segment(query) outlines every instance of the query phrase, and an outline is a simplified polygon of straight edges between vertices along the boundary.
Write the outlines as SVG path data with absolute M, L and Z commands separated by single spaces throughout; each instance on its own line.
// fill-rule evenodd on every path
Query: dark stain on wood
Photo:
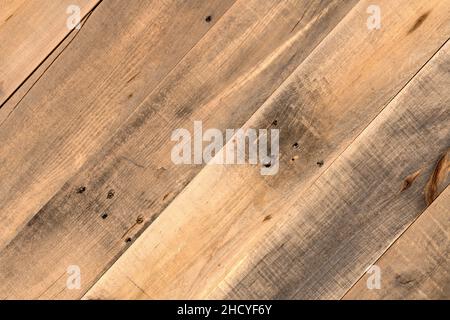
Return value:
M 191 106 L 185 105 L 182 108 L 176 111 L 176 116 L 183 119 L 188 118 L 190 117 L 193 112 L 193 110 Z
M 136 79 L 136 78 L 139 74 L 141 72 L 139 72 L 133 76 L 128 80 L 127 81 L 126 83 L 128 84 L 129 83 Z
M 142 224 L 144 222 L 144 218 L 142 216 L 138 216 L 140 217 L 137 217 L 136 222 L 136 224 Z
M 429 11 L 425 13 L 418 18 L 415 23 L 410 29 L 408 32 L 408 34 L 410 34 L 417 30 L 423 23 L 428 17 L 431 11 Z
M 410 188 L 411 186 L 414 182 L 420 175 L 421 174 L 421 170 L 419 170 L 415 172 L 406 177 L 404 181 L 402 186 L 401 191 L 402 192 Z
M 414 284 L 416 281 L 411 275 L 405 274 L 400 274 L 395 277 L 395 281 L 400 285 L 402 286 L 406 286 Z

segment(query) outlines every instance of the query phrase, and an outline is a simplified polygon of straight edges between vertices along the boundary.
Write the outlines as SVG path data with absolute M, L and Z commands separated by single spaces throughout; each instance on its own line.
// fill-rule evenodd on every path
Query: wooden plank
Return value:
M 307 1 L 241 1 L 237 2 L 196 47 L 189 53 L 125 123 L 102 150 L 86 164 L 16 236 L 0 255 L 0 269 L 16 271 L 0 274 L 0 297 L 79 297 L 94 283 L 99 276 L 130 244 L 127 239 L 133 240 L 167 205 L 201 168 L 201 166 L 176 166 L 170 160 L 171 143 L 170 139 L 172 130 L 182 127 L 192 127 L 192 119 L 204 120 L 205 125 L 222 129 L 241 126 L 264 101 L 307 56 L 351 8 L 356 1 L 311 2 Z M 79 265 L 82 271 L 82 288 L 78 291 L 65 290 L 66 270 L 69 264 Z M 19 276 L 29 268 L 33 268 L 33 275 L 26 277 Z M 83 193 L 76 193 L 80 185 L 86 188 Z M 106 196 L 112 188 L 115 192 L 113 197 Z
M 0 107 L 8 98 L 51 52 L 71 31 L 67 26 L 68 15 L 66 10 L 71 4 L 80 7 L 80 18 L 82 18 L 98 4 L 99 0 L 43 0 L 35 1 L 13 0 L 1 0 L 0 5 L 1 10 L 0 15 Z
M 251 249 L 267 253 L 269 257 L 256 266 L 249 262 L 248 275 L 240 290 L 230 293 L 231 297 L 248 298 L 297 296 L 297 291 L 290 292 L 302 279 L 298 276 L 319 272 L 323 280 L 314 278 L 317 282 L 309 282 L 304 295 L 333 296 L 348 288 L 358 275 L 357 271 L 349 272 L 350 266 L 340 270 L 339 276 L 348 278 L 346 283 L 335 275 L 322 258 L 320 249 L 332 250 L 342 243 L 338 241 L 349 232 L 354 233 L 359 219 L 352 221 L 335 206 L 332 212 L 322 207 L 334 199 L 320 199 L 316 202 L 299 203 L 298 198 L 309 200 L 301 195 L 347 147 L 446 41 L 450 32 L 450 4 L 437 1 L 406 1 L 381 1 L 384 28 L 379 32 L 369 32 L 365 24 L 366 10 L 371 2 L 361 1 L 255 115 L 246 123 L 245 128 L 263 128 L 276 126 L 280 128 L 280 170 L 277 175 L 261 177 L 259 167 L 207 165 L 87 294 L 84 298 L 192 298 L 219 297 L 228 293 L 227 283 L 234 289 L 232 278 L 223 281 L 226 275 L 246 265 L 246 257 Z M 432 105 L 425 118 L 443 115 L 436 123 L 437 137 L 425 146 L 420 145 L 421 139 L 411 141 L 410 147 L 417 145 L 422 156 L 433 161 L 448 140 L 448 132 L 444 129 L 448 122 L 448 113 L 442 112 L 442 106 Z M 291 214 L 289 234 L 277 233 L 286 243 L 291 235 L 301 245 L 312 249 L 302 262 L 302 251 L 288 250 L 288 244 L 277 241 L 275 234 L 261 245 L 253 246 L 277 222 L 281 222 Z M 300 207 L 309 204 L 321 207 L 308 212 L 308 219 L 296 215 Z M 411 28 L 422 15 L 430 11 L 428 18 L 413 33 Z M 371 176 L 369 171 L 358 186 L 367 189 Z M 324 194 L 314 187 L 316 198 Z M 357 193 L 344 185 L 342 191 Z M 407 172 L 415 167 L 413 163 L 403 170 Z M 333 228 L 333 222 L 343 227 L 342 234 L 338 227 Z M 352 196 L 343 193 L 341 202 Z M 411 215 L 405 215 L 402 221 L 406 224 Z M 437 93 L 428 96 L 441 101 Z M 213 292 L 219 286 L 225 292 Z M 400 227 L 394 224 L 389 233 Z M 354 262 L 353 267 L 357 270 L 360 264 Z M 427 110 L 429 104 L 417 110 Z M 402 134 L 402 127 L 395 133 Z M 381 170 L 381 177 L 388 175 Z M 297 142 L 301 149 L 293 147 Z M 339 172 L 333 178 L 341 178 Z M 298 264 L 290 263 L 290 258 Z
M 0 127 L 0 181 L 0 217 L 5 223 L 0 226 L 0 247 L 1 249 L 62 186 L 111 136 L 177 64 L 183 57 L 206 33 L 232 4 L 235 0 L 191 1 L 187 2 L 173 1 L 134 1 L 130 3 L 116 0 L 102 2 L 88 19 L 68 48 L 59 57 L 3 122 Z M 217 18 L 210 22 L 205 21 L 206 15 L 213 15 Z
M 379 267 L 381 272 L 381 285 L 379 289 L 374 288 L 369 290 L 367 284 L 369 273 L 360 279 L 354 287 L 345 295 L 344 299 L 429 299 L 433 300 L 440 299 L 448 299 L 450 295 L 450 260 L 448 255 L 450 251 L 450 239 L 449 235 L 450 225 L 450 188 L 448 187 L 406 231 L 374 264 Z

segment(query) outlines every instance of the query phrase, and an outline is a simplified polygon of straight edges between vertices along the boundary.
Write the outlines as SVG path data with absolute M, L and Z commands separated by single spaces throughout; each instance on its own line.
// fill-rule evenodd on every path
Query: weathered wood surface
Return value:
M 241 166 L 206 166 L 87 294 L 84 298 L 193 298 L 216 297 L 251 298 L 324 298 L 341 297 L 359 277 L 363 271 L 426 206 L 423 197 L 417 197 L 417 192 L 448 145 L 448 108 L 447 47 L 443 50 L 412 84 L 383 112 L 383 109 L 446 42 L 450 33 L 450 3 L 440 1 L 381 1 L 384 28 L 379 32 L 368 32 L 364 18 L 369 1 L 361 1 L 342 21 L 244 126 L 245 128 L 278 127 L 281 131 L 281 155 L 279 175 L 262 178 L 257 167 Z M 406 177 L 420 169 L 422 174 L 418 182 L 403 193 L 398 192 Z M 272 233 L 266 234 L 278 221 L 280 225 Z M 410 114 L 410 109 L 419 113 L 420 118 Z M 301 149 L 292 148 L 297 141 Z M 431 77 L 430 69 L 438 75 Z
M 226 297 L 235 298 L 246 296 L 265 298 L 340 298 L 363 273 L 387 248 L 428 206 L 425 198 L 428 182 L 438 168 L 437 163 L 447 155 L 450 139 L 450 95 L 447 88 L 450 83 L 448 68 L 450 61 L 450 47 L 448 43 L 425 68 L 371 124 L 361 135 L 293 205 L 287 221 L 259 244 L 257 253 L 247 260 L 242 270 L 235 271 L 221 286 Z M 438 192 L 449 183 L 448 179 L 442 174 L 442 180 L 436 182 Z
M 14 92 L 1 106 L 0 111 L 0 126 L 10 115 L 14 110 L 20 103 L 21 101 L 37 83 L 43 75 L 52 65 L 59 57 L 75 38 L 82 27 L 89 17 L 90 13 L 81 20 L 79 29 L 76 28 L 69 33 L 64 39 L 41 63 L 26 79 Z
M 1 274 L 0 297 L 20 297 L 61 298 L 81 296 L 122 252 L 126 249 L 143 228 L 151 224 L 156 217 L 202 167 L 176 166 L 170 161 L 170 132 L 179 127 L 192 127 L 192 119 L 201 120 L 210 127 L 225 128 L 241 126 L 338 23 L 357 1 L 338 1 L 314 3 L 303 1 L 264 1 L 238 1 L 197 45 L 183 58 L 153 93 L 144 87 L 137 95 L 147 92 L 148 96 L 101 150 L 79 170 L 76 174 L 14 237 L 0 254 L 0 268 L 12 271 Z M 82 289 L 78 291 L 65 290 L 66 267 L 71 264 L 80 265 L 82 272 Z M 34 275 L 24 278 L 19 274 L 32 266 Z M 82 30 L 87 30 L 90 22 L 99 20 L 94 13 Z M 109 190 L 114 190 L 114 197 L 107 197 Z M 64 172 L 64 178 L 69 177 L 67 173 L 68 164 Z M 96 146 L 103 141 L 96 137 Z M 212 14 L 212 20 L 218 19 L 217 14 Z
M 36 1 L 16 0 L 0 0 L 0 107 L 21 84 L 71 31 L 67 26 L 67 21 L 70 16 L 67 12 L 69 5 L 79 6 L 81 19 L 98 4 L 99 0 L 40 0 Z
M 0 217 L 4 223 L 0 225 L 0 248 L 4 247 L 13 237 L 49 200 L 82 165 L 111 138 L 121 124 L 125 121 L 189 51 L 216 22 L 205 22 L 205 16 L 212 14 L 218 19 L 235 1 L 191 1 L 187 2 L 171 1 L 133 1 L 129 3 L 117 0 L 102 2 L 91 15 L 69 46 L 43 75 L 3 122 L 0 126 L 0 138 L 2 142 L 0 152 Z M 175 47 L 170 45 L 177 42 Z
M 450 226 L 450 187 L 447 188 L 387 251 L 374 264 L 380 268 L 381 274 L 381 288 L 368 290 L 367 281 L 369 275 L 365 275 L 343 298 L 348 299 L 450 299 L 450 238 L 449 234 Z

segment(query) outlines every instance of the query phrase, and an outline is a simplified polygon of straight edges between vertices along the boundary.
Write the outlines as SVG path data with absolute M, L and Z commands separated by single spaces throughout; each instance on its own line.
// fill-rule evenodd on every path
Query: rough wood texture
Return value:
M 133 1 L 129 3 L 117 0 L 111 0 L 100 4 L 86 22 L 70 45 L 70 50 L 65 50 L 0 126 L 0 138 L 2 142 L 0 156 L 0 217 L 5 223 L 0 226 L 0 248 L 4 247 L 12 238 L 49 200 L 76 171 L 115 133 L 118 128 L 136 109 L 177 64 L 180 60 L 214 24 L 205 22 L 204 17 L 213 13 L 218 19 L 235 1 L 191 1 L 187 2 L 171 1 L 165 2 Z M 177 43 L 177 47 L 170 47 L 170 43 Z M 190 32 L 188 37 L 182 32 Z
M 423 211 L 427 205 L 424 194 L 427 183 L 436 170 L 436 164 L 448 150 L 450 139 L 450 129 L 448 125 L 450 118 L 450 93 L 447 89 L 450 83 L 448 68 L 450 61 L 450 44 L 448 43 L 426 67 L 370 125 L 346 151 L 326 170 L 318 180 L 293 203 L 287 221 L 265 237 L 251 256 L 220 285 L 226 297 L 231 298 L 251 297 L 266 298 L 299 298 L 316 299 L 341 298 L 354 282 Z M 444 180 L 442 184 L 448 185 L 449 180 Z
M 38 8 L 40 1 L 9 0 L 0 14 L 0 53 L 9 51 L 8 62 L 0 62 L 19 85 L 6 81 L 13 92 L 0 111 L 0 299 L 197 298 L 336 298 L 365 293 L 359 289 L 367 267 L 390 256 L 410 227 L 431 214 L 420 214 L 443 199 L 439 195 L 449 183 L 450 104 L 449 77 L 450 0 L 378 0 L 376 4 L 367 0 L 189 0 L 103 0 L 84 3 L 99 3 L 84 19 L 81 28 L 64 37 L 58 28 L 68 15 L 58 13 L 66 1 L 52 2 L 50 8 Z M 253 165 L 175 165 L 171 158 L 173 130 L 183 128 L 193 131 L 194 121 L 201 121 L 205 129 L 280 129 L 279 172 L 272 176 L 261 176 L 261 169 L 274 169 L 276 162 Z M 447 256 L 445 244 L 436 242 L 447 234 L 440 230 L 439 236 L 421 233 L 434 247 L 433 257 L 417 268 L 429 276 L 408 282 L 410 297 L 444 297 L 450 281 L 440 262 Z M 69 265 L 81 268 L 81 287 L 73 290 L 67 286 Z M 37 10 L 28 23 L 45 22 L 28 36 L 13 28 L 24 24 L 34 5 Z M 372 4 L 381 8 L 381 29 L 370 30 L 367 24 Z M 24 69 L 16 73 L 10 68 L 25 63 L 26 55 L 33 55 Z M 227 137 L 222 152 L 235 147 L 236 139 Z M 387 274 L 385 285 L 395 286 L 395 275 Z M 416 248 L 418 260 L 426 250 L 423 245 Z M 17 42 L 6 29 L 17 32 Z M 430 229 L 437 223 L 420 223 Z
M 400 1 L 394 5 L 383 2 L 385 24 L 391 26 L 380 33 L 369 33 L 361 19 L 370 2 L 361 1 L 352 11 L 267 102 L 243 127 L 259 128 L 277 125 L 281 130 L 280 145 L 282 156 L 279 174 L 272 177 L 261 177 L 258 168 L 242 166 L 207 166 L 196 177 L 91 290 L 85 298 L 202 298 L 217 294 L 213 292 L 229 271 L 239 267 L 257 239 L 261 239 L 269 228 L 297 209 L 303 192 L 317 179 L 336 158 L 380 112 L 384 107 L 447 40 L 450 32 L 449 3 L 413 1 Z M 317 271 L 320 256 L 309 257 L 304 263 L 299 257 L 296 265 L 288 264 L 289 255 L 280 267 L 272 258 L 266 269 L 280 276 L 271 277 L 266 284 L 258 271 L 246 270 L 249 274 L 243 290 L 237 291 L 234 297 L 302 297 L 294 289 L 301 279 L 296 268 L 307 271 L 308 276 Z M 312 297 L 338 296 L 354 281 L 356 273 L 345 274 L 348 269 L 337 270 L 333 279 L 331 275 L 309 286 L 304 292 Z M 312 253 L 335 243 L 332 236 L 339 238 L 340 231 L 336 230 L 328 237 L 315 225 L 317 210 L 311 203 L 309 221 L 301 221 L 317 243 L 308 243 Z M 271 237 L 266 246 L 275 245 L 273 253 L 279 259 L 290 252 Z M 444 117 L 435 122 L 440 139 L 449 139 L 445 129 L 449 117 Z M 345 223 L 355 228 L 359 227 L 343 211 L 341 220 L 335 219 L 343 229 L 341 237 L 346 234 Z M 442 149 L 443 141 L 437 140 L 433 150 L 426 150 L 431 164 Z M 422 15 L 431 10 L 430 18 L 413 32 L 411 28 Z M 376 247 L 366 248 L 369 255 L 376 255 Z M 359 269 L 360 263 L 352 259 L 352 268 Z M 285 237 L 293 237 L 304 233 L 289 229 L 294 234 Z M 285 280 L 281 275 L 289 274 L 289 268 L 294 274 Z M 292 150 L 295 142 L 299 143 L 301 150 Z M 346 282 L 338 276 L 348 276 L 351 281 Z M 443 111 L 434 109 L 433 118 Z M 394 231 L 400 226 L 395 223 L 389 231 Z M 279 287 L 292 284 L 293 290 Z M 320 221 L 327 226 L 326 216 Z M 322 214 L 331 214 L 331 207 Z M 340 288 L 333 280 L 342 282 Z M 225 281 L 221 286 L 227 290 Z M 399 9 L 409 7 L 408 11 Z M 336 247 L 329 250 L 330 255 Z
M 87 289 L 118 255 L 129 246 L 128 238 L 133 239 L 143 227 L 148 226 L 163 209 L 200 169 L 200 167 L 176 166 L 170 161 L 170 133 L 177 127 L 192 127 L 192 119 L 200 119 L 210 127 L 225 128 L 241 126 L 287 76 L 291 73 L 352 7 L 355 1 L 337 1 L 312 4 L 305 10 L 304 2 L 278 1 L 267 2 L 253 1 L 238 1 L 218 23 L 216 27 L 187 55 L 158 87 L 138 108 L 98 154 L 81 169 L 35 216 L 26 227 L 21 230 L 0 256 L 0 267 L 11 270 L 25 269 L 32 264 L 39 277 L 31 278 L 8 277 L 3 278 L 1 290 L 5 295 L 21 297 L 38 296 L 44 292 L 43 297 L 49 296 L 48 287 L 60 297 L 76 296 L 83 292 L 59 291 L 64 290 L 66 266 L 71 262 L 81 266 L 84 275 L 83 290 Z M 28 240 L 38 234 L 41 246 L 53 249 L 35 252 L 35 245 Z M 114 199 L 107 199 L 106 195 L 111 188 L 115 190 Z M 87 191 L 78 195 L 77 189 L 84 185 Z M 106 221 L 100 218 L 105 212 L 109 215 Z M 53 261 L 51 269 L 45 261 Z M 64 230 L 71 230 L 69 238 Z M 35 285 L 36 291 L 29 291 Z
M 381 270 L 381 288 L 369 290 L 367 286 L 367 275 L 360 279 L 356 285 L 345 295 L 344 299 L 450 299 L 450 239 L 449 235 L 450 225 L 450 187 L 448 187 L 395 243 L 375 263 Z
M 67 9 L 69 5 L 75 5 L 80 7 L 81 18 L 85 16 L 100 0 L 42 0 L 36 1 L 14 0 L 0 0 L 0 7 L 0 107 L 29 75 L 71 31 L 67 26 L 67 20 L 69 16 Z

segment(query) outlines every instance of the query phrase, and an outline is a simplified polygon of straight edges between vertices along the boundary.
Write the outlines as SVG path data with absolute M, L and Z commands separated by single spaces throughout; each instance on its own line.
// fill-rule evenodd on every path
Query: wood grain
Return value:
M 4 247 L 12 238 L 85 162 L 108 141 L 125 119 L 129 117 L 160 82 L 216 22 L 205 22 L 204 17 L 211 13 L 218 19 L 235 1 L 191 1 L 187 2 L 171 1 L 164 2 L 134 1 L 129 4 L 119 0 L 111 0 L 100 4 L 83 26 L 68 48 L 58 58 L 14 109 L 7 119 L 0 125 L 0 138 L 2 142 L 0 153 L 0 206 L 0 217 L 5 223 L 0 226 L 0 248 Z M 169 44 L 176 42 L 177 46 L 172 48 Z
M 69 16 L 66 11 L 70 4 L 79 6 L 82 19 L 100 0 L 43 0 L 35 1 L 13 0 L 1 0 L 0 5 L 1 10 L 0 15 L 0 107 L 33 71 L 71 31 L 67 26 L 67 20 Z
M 387 27 L 380 33 L 368 32 L 364 19 L 369 2 L 361 1 L 342 21 L 245 125 L 244 128 L 261 128 L 275 126 L 281 129 L 281 148 L 280 173 L 272 177 L 260 177 L 259 167 L 237 166 L 206 166 L 87 294 L 84 298 L 199 298 L 220 296 L 254 298 L 319 297 L 340 296 L 357 278 L 362 264 L 376 254 L 377 246 L 365 247 L 367 255 L 349 250 L 340 261 L 346 265 L 341 269 L 331 269 L 325 257 L 341 250 L 339 239 L 356 232 L 356 226 L 373 227 L 364 218 L 351 220 L 346 212 L 338 213 L 345 208 L 330 203 L 333 199 L 318 199 L 328 195 L 317 189 L 315 180 L 320 177 L 325 187 L 331 180 L 323 177 L 329 166 L 354 140 L 397 94 L 446 41 L 450 32 L 449 3 L 416 1 L 380 2 L 384 9 L 383 22 Z M 427 148 L 419 144 L 417 133 L 414 142 L 431 166 L 448 141 L 448 132 L 444 129 L 449 120 L 447 110 L 430 102 L 429 116 L 439 121 L 432 123 L 438 133 L 434 143 Z M 299 207 L 308 205 L 307 219 L 291 220 L 286 224 L 291 234 L 277 233 L 261 244 L 255 245 L 275 223 L 284 221 L 286 217 L 299 215 Z M 379 234 L 380 247 L 384 247 L 413 217 L 406 215 L 385 232 Z M 251 249 L 268 255 L 257 265 L 258 258 L 245 259 Z M 349 167 L 332 177 L 336 179 L 355 170 L 352 159 L 345 158 Z M 411 28 L 424 13 L 431 11 L 429 18 L 411 33 Z M 295 247 L 291 250 L 286 243 L 292 237 L 294 245 L 311 248 L 305 255 Z M 296 291 L 305 274 L 317 282 L 307 281 L 305 291 Z M 342 202 L 357 191 L 342 187 Z M 447 97 L 434 94 L 434 102 L 448 103 Z M 357 187 L 363 188 L 371 176 L 369 171 Z M 244 274 L 244 285 L 230 278 Z M 354 239 L 365 245 L 369 236 Z M 377 154 L 380 164 L 387 164 L 388 160 Z M 332 226 L 328 220 L 342 226 L 342 232 Z M 321 272 L 322 279 L 312 276 L 314 272 Z M 362 255 L 356 260 L 349 258 L 355 253 Z M 245 265 L 250 266 L 242 273 L 238 270 Z M 300 151 L 292 146 L 297 142 L 300 146 Z M 330 235 L 321 232 L 330 227 Z M 297 264 L 289 263 L 294 258 Z M 427 109 L 419 109 L 423 114 Z
M 263 3 L 256 1 L 238 1 L 206 36 L 191 50 L 168 76 L 146 99 L 97 154 L 83 166 L 14 238 L 0 255 L 0 267 L 4 270 L 15 270 L 16 275 L 32 266 L 36 276 L 25 278 L 8 273 L 3 275 L 0 287 L 0 297 L 52 297 L 61 298 L 81 296 L 99 276 L 130 244 L 145 227 L 151 224 L 156 217 L 201 168 L 201 166 L 175 166 L 170 159 L 170 134 L 175 128 L 192 126 L 192 119 L 199 119 L 209 126 L 219 128 L 240 127 L 264 101 L 307 56 L 351 8 L 355 1 L 336 1 L 305 5 L 307 1 L 268 1 Z M 68 264 L 80 265 L 83 276 L 83 289 L 77 292 L 65 290 L 65 276 Z M 106 197 L 114 189 L 114 197 Z
M 248 258 L 221 283 L 216 295 L 229 298 L 316 299 L 340 299 L 365 271 L 426 208 L 425 189 L 430 177 L 434 175 L 436 165 L 448 151 L 450 139 L 449 121 L 450 117 L 450 95 L 447 89 L 450 81 L 448 69 L 450 60 L 450 43 L 446 44 L 426 67 L 370 125 L 357 139 L 322 175 L 318 180 L 293 203 L 287 220 L 272 231 L 258 244 Z M 444 188 L 450 182 L 447 177 Z M 404 181 L 409 181 L 406 189 Z
M 381 288 L 369 290 L 367 286 L 367 275 L 361 278 L 353 288 L 345 295 L 344 299 L 448 299 L 450 295 L 450 239 L 449 235 L 450 225 L 450 190 L 449 186 L 405 232 L 375 263 L 381 270 Z

